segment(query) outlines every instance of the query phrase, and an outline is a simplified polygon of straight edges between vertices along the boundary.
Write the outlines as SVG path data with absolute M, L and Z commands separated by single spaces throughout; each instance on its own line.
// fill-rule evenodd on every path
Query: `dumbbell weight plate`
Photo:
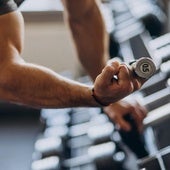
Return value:
M 141 58 L 135 62 L 132 63 L 131 66 L 136 75 L 141 78 L 145 79 L 149 79 L 156 71 L 156 67 L 152 60 L 152 59 L 145 57 L 143 57 Z
M 60 161 L 58 157 L 56 156 L 52 156 L 54 157 L 50 157 L 39 160 L 33 162 L 31 166 L 31 170 L 60 170 Z
M 46 138 L 38 139 L 35 143 L 35 152 L 41 153 L 43 158 L 45 157 L 52 156 L 56 156 L 54 155 L 61 156 L 63 151 L 63 146 L 61 138 L 57 137 L 48 137 L 50 138 Z

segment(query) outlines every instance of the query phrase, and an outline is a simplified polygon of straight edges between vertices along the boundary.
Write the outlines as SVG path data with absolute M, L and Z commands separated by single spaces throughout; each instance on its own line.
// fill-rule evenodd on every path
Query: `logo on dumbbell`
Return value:
M 155 73 L 156 69 L 156 67 L 152 60 L 152 59 L 145 57 L 143 57 L 141 58 L 132 64 L 132 67 L 137 76 L 138 76 L 142 78 L 148 79 L 150 77 Z
M 143 73 L 147 73 L 150 72 L 151 67 L 150 66 L 148 63 L 144 63 L 142 64 L 141 65 L 140 69 Z

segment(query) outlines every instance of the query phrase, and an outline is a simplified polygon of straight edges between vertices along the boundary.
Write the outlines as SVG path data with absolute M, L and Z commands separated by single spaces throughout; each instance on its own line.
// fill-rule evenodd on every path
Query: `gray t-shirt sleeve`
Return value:
M 0 0 L 0 15 L 2 15 L 13 11 L 17 10 L 17 7 L 16 3 L 12 0 Z

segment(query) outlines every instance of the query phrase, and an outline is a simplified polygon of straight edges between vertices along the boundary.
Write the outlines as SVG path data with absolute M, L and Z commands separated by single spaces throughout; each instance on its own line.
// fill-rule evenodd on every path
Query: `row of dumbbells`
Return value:
M 133 34 L 129 34 L 129 33 L 125 31 L 126 38 L 122 40 L 118 35 L 119 49 L 119 54 L 122 54 L 122 59 L 126 62 L 140 58 L 142 56 L 146 56 L 150 57 L 154 60 L 157 65 L 158 70 L 156 74 L 145 84 L 141 90 L 135 97 L 139 96 L 139 101 L 143 103 L 149 110 L 149 114 L 144 122 L 145 126 L 144 136 L 145 146 L 149 154 L 149 155 L 142 159 L 140 158 L 138 162 L 138 168 L 144 168 L 148 170 L 168 170 L 169 168 L 170 156 L 168 147 L 170 143 L 168 131 L 170 118 L 169 119 L 170 101 L 170 40 L 170 34 L 168 33 L 162 36 L 155 39 L 150 36 L 157 36 L 160 34 L 153 34 L 150 29 L 148 34 L 147 30 L 137 29 L 143 27 L 135 27 L 138 28 L 134 30 L 130 28 L 130 32 L 132 31 Z M 129 18 L 123 18 L 128 16 L 123 14 L 117 16 L 123 19 L 125 24 L 126 26 L 124 30 L 128 27 Z M 144 22 L 146 19 L 142 19 L 144 26 L 148 29 Z M 131 7 L 130 1 L 125 1 L 129 3 L 127 7 Z M 135 4 L 139 4 L 139 0 L 138 2 L 134 2 Z M 132 143 L 132 147 L 136 148 L 137 144 L 135 147 Z M 153 27 L 154 23 L 155 22 L 151 22 Z M 148 0 L 146 5 L 143 6 L 148 5 Z M 134 14 L 132 10 L 131 14 Z M 131 143 L 129 140 L 129 146 Z M 161 15 L 163 16 L 163 12 Z M 157 24 L 160 22 L 156 22 Z
M 108 31 L 110 35 L 110 55 L 111 57 L 120 56 L 124 56 L 121 51 L 120 49 L 120 45 L 122 46 L 121 44 L 126 42 L 130 43 L 129 40 L 145 32 L 149 33 L 150 39 L 157 37 L 165 33 L 166 28 L 166 22 L 167 18 L 163 11 L 162 10 L 156 3 L 151 0 L 141 0 L 137 1 L 131 0 L 133 1 L 127 0 L 111 0 L 107 3 L 105 3 L 104 8 L 104 12 L 103 12 L 106 23 L 106 26 Z M 125 58 L 127 59 L 128 62 L 129 58 Z M 142 52 L 142 49 L 139 51 Z M 141 54 L 138 56 L 141 57 Z
M 169 112 L 170 108 L 169 104 L 170 100 L 170 85 L 169 81 L 170 75 L 170 61 L 169 38 L 169 34 L 163 36 L 154 40 L 152 40 L 151 36 L 158 36 L 162 32 L 163 22 L 162 17 L 157 17 L 151 25 L 158 24 L 158 28 L 156 33 L 149 29 L 145 24 L 147 24 L 148 20 L 155 18 L 158 14 L 153 16 L 153 7 L 159 11 L 155 5 L 151 1 L 147 2 L 147 7 L 145 1 L 140 0 L 139 2 L 124 0 L 114 0 L 110 2 L 114 9 L 110 9 L 114 11 L 115 19 L 115 24 L 114 37 L 116 37 L 116 41 L 119 45 L 118 56 L 123 60 L 128 62 L 137 59 L 142 56 L 148 56 L 152 58 L 156 61 L 158 68 L 157 72 L 143 87 L 140 92 L 135 93 L 130 97 L 135 97 L 147 107 L 149 111 L 149 116 L 144 120 L 145 128 L 144 133 L 140 134 L 136 131 L 136 127 L 133 120 L 130 116 L 124 118 L 131 123 L 134 129 L 128 133 L 123 131 L 117 130 L 113 123 L 109 121 L 108 117 L 104 114 L 102 112 L 100 108 L 85 108 L 63 109 L 43 109 L 41 113 L 41 121 L 43 126 L 42 131 L 35 143 L 35 151 L 33 154 L 33 162 L 31 168 L 33 170 L 107 170 L 137 170 L 145 167 L 148 170 L 161 170 L 168 169 L 169 155 L 169 148 L 166 148 L 170 143 L 167 129 L 169 128 Z M 147 8 L 147 15 L 152 12 L 149 19 L 145 16 Z M 139 6 L 142 8 L 137 15 L 138 10 Z M 153 4 L 152 9 L 148 4 L 148 3 Z M 160 11 L 159 15 L 164 16 L 162 12 Z M 149 35 L 146 31 L 146 27 L 149 31 Z M 119 8 L 115 8 L 118 4 Z M 128 53 L 130 58 L 127 57 Z M 125 56 L 126 58 L 120 57 Z
M 170 32 L 164 35 L 153 40 L 147 41 L 146 35 L 142 35 L 138 36 L 142 43 L 141 42 L 142 49 L 147 51 L 149 56 L 154 60 L 158 68 L 156 74 L 152 77 L 146 83 L 140 91 L 135 97 L 142 95 L 141 100 L 139 99 L 148 109 L 149 113 L 147 117 L 144 121 L 145 128 L 144 135 L 145 146 L 149 154 L 148 156 L 138 160 L 138 164 L 139 168 L 144 168 L 147 170 L 169 170 L 170 154 L 169 145 L 170 147 L 170 136 L 167 130 L 170 126 L 169 127 L 170 117 L 170 60 Z M 132 49 L 132 51 L 134 50 L 136 49 Z
M 120 131 L 117 133 L 114 126 L 108 119 L 106 115 L 102 114 L 99 108 L 81 108 L 75 109 L 42 110 L 41 115 L 41 119 L 45 126 L 44 132 L 35 144 L 34 160 L 38 158 L 38 161 L 34 161 L 32 165 L 32 169 L 38 169 L 37 166 L 41 167 L 45 169 L 45 162 L 49 166 L 53 166 L 53 168 L 48 167 L 47 170 L 54 169 L 59 169 L 60 166 L 63 169 L 97 169 L 123 169 L 127 160 L 127 156 L 135 160 L 126 147 L 127 146 L 121 143 L 126 143 L 129 148 L 135 153 L 138 158 L 146 157 L 148 154 L 142 141 L 140 136 L 136 131 L 128 134 Z M 157 83 L 159 83 L 159 78 L 155 84 L 155 85 L 147 83 L 140 94 L 144 94 L 144 101 L 148 101 L 144 104 L 149 108 L 149 111 L 154 110 L 159 107 L 164 107 L 168 104 L 169 100 L 169 86 L 168 88 L 166 79 L 161 83 L 164 84 L 165 88 L 161 89 L 159 93 L 162 94 L 162 90 L 166 89 L 163 96 L 148 93 L 148 88 L 157 88 Z M 146 160 L 140 163 L 141 168 L 145 163 L 146 165 Z M 167 137 L 166 141 L 168 146 L 169 142 Z M 154 76 L 160 75 L 162 73 L 160 72 Z M 148 100 L 150 98 L 153 100 Z M 35 157 L 37 155 L 40 157 Z
M 32 164 L 32 170 L 45 169 L 49 170 L 56 169 L 84 169 L 105 169 L 106 167 L 111 169 L 113 168 L 118 169 L 122 168 L 122 164 L 124 161 L 126 156 L 124 150 L 117 146 L 120 139 L 119 135 L 115 133 L 115 128 L 113 124 L 109 121 L 106 115 L 102 114 L 99 108 L 80 108 L 73 110 L 69 113 L 64 110 L 42 110 L 41 117 L 46 121 L 45 125 L 46 127 L 43 133 L 40 138 L 38 138 L 35 144 L 34 160 Z M 57 121 L 61 123 L 60 119 L 65 119 L 64 124 L 62 125 L 57 123 Z M 111 139 L 116 138 L 117 144 Z M 63 131 L 63 127 L 67 128 Z M 68 116 L 62 116 L 66 114 Z M 44 115 L 48 115 L 47 117 Z
M 129 134 L 122 132 L 117 132 L 113 124 L 109 121 L 105 114 L 101 114 L 98 108 L 94 109 L 80 108 L 82 109 L 72 111 L 72 116 L 67 116 L 71 113 L 69 110 L 69 114 L 66 110 L 42 110 L 41 117 L 46 123 L 46 127 L 44 132 L 42 136 L 36 141 L 35 146 L 36 153 L 33 158 L 38 160 L 33 162 L 32 167 L 33 170 L 48 169 L 46 170 L 58 169 L 62 167 L 62 169 L 102 169 L 115 169 L 119 170 L 126 166 L 127 160 L 132 159 L 130 162 L 135 164 L 135 159 L 126 147 L 125 142 L 129 147 L 139 158 L 146 157 L 148 153 L 144 152 L 144 146 L 139 135 L 136 131 Z M 140 167 L 148 165 L 147 160 L 140 161 Z M 165 104 L 164 98 L 158 100 Z M 158 107 L 159 101 L 154 107 L 154 108 Z M 133 168 L 137 165 L 128 165 Z M 35 156 L 38 153 L 39 155 L 38 159 Z M 71 120 L 71 125 L 69 128 L 68 126 Z M 166 142 L 169 141 L 165 138 Z M 123 139 L 122 142 L 121 135 Z
M 127 52 L 133 57 L 127 59 L 125 58 L 123 59 L 127 61 L 134 58 L 138 59 L 142 55 L 151 57 L 156 63 L 158 68 L 157 72 L 143 87 L 140 94 L 142 97 L 140 101 L 147 107 L 149 111 L 149 115 L 147 117 L 144 122 L 145 126 L 144 136 L 145 146 L 150 155 L 142 159 L 139 159 L 138 164 L 139 168 L 144 168 L 148 170 L 169 170 L 169 165 L 170 157 L 168 147 L 170 145 L 169 136 L 167 132 L 169 125 L 170 117 L 169 119 L 170 101 L 170 86 L 169 82 L 170 76 L 170 48 L 169 43 L 170 34 L 165 34 L 165 35 L 153 40 L 150 36 L 151 35 L 153 36 L 150 29 L 150 35 L 145 31 L 137 34 L 129 39 L 125 41 L 120 45 L 122 49 L 123 56 L 127 57 L 126 56 Z

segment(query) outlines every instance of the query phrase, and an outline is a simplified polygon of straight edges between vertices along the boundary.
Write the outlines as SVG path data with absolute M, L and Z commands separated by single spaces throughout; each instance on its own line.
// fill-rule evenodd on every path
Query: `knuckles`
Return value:
M 133 92 L 134 91 L 134 87 L 132 82 L 131 81 L 127 81 L 127 82 L 122 85 L 121 84 L 120 90 L 121 88 L 122 92 L 129 94 Z

